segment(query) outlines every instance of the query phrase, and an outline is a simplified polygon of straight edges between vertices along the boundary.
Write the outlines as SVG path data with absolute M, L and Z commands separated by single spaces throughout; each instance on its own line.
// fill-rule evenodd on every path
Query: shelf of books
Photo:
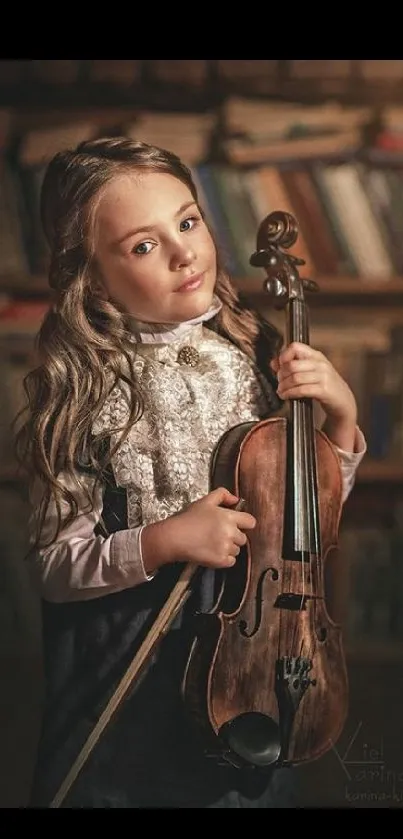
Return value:
M 342 627 L 348 662 L 390 664 L 403 659 L 403 105 L 393 105 L 389 93 L 403 77 L 403 61 L 276 61 L 214 60 L 215 78 L 206 69 L 207 61 L 89 60 L 1 60 L 0 65 L 0 533 L 0 619 L 2 660 L 11 660 L 10 672 L 15 672 L 16 652 L 22 648 L 35 658 L 41 645 L 38 602 L 26 560 L 28 510 L 26 480 L 16 470 L 12 455 L 11 423 L 22 404 L 24 376 L 35 362 L 34 338 L 49 304 L 46 270 L 48 255 L 40 224 L 39 196 L 46 165 L 55 152 L 90 138 L 114 132 L 172 149 L 190 166 L 207 220 L 214 228 L 222 260 L 242 294 L 281 325 L 282 314 L 274 311 L 264 289 L 264 272 L 249 265 L 261 221 L 275 209 L 290 212 L 298 222 L 299 236 L 291 252 L 304 262 L 300 275 L 317 281 L 319 292 L 308 296 L 311 309 L 311 342 L 326 353 L 350 383 L 357 397 L 360 424 L 367 438 L 368 453 L 359 468 L 355 487 L 346 504 L 339 535 L 337 564 L 331 596 Z M 390 73 L 390 86 L 376 78 L 382 64 L 382 73 Z M 212 109 L 203 90 L 207 80 L 210 87 Z M 344 103 L 331 97 L 336 90 L 345 94 Z M 354 91 L 350 79 L 352 68 L 357 77 Z M 377 91 L 375 109 L 368 91 Z M 176 103 L 172 113 L 166 110 L 167 101 Z M 253 87 L 259 95 L 247 96 Z
M 388 107 L 383 115 L 383 126 L 369 148 L 362 145 L 362 135 L 371 118 L 371 107 L 345 107 L 332 101 L 315 106 L 264 100 L 252 101 L 231 96 L 223 109 L 225 128 L 212 155 L 212 134 L 217 142 L 216 113 L 173 113 L 142 111 L 89 109 L 42 121 L 19 118 L 18 131 L 9 131 L 8 115 L 0 113 L 0 222 L 0 485 L 24 496 L 25 486 L 15 471 L 10 452 L 10 421 L 21 405 L 23 377 L 34 361 L 33 340 L 49 303 L 46 280 L 47 248 L 40 227 L 39 195 L 46 164 L 55 151 L 111 130 L 168 148 L 180 155 L 191 169 L 206 217 L 214 229 L 222 260 L 241 293 L 281 326 L 282 313 L 274 310 L 264 288 L 264 271 L 250 266 L 259 225 L 268 214 L 278 209 L 291 213 L 298 222 L 298 238 L 290 252 L 304 262 L 300 272 L 318 283 L 318 293 L 309 294 L 312 344 L 326 354 L 350 384 L 357 398 L 360 425 L 366 436 L 368 452 L 359 469 L 352 502 L 347 502 L 341 549 L 345 555 L 344 572 L 338 584 L 338 598 L 346 585 L 346 639 L 351 656 L 400 656 L 403 643 L 403 525 L 401 511 L 403 483 L 403 108 Z M 363 519 L 354 504 L 367 506 Z

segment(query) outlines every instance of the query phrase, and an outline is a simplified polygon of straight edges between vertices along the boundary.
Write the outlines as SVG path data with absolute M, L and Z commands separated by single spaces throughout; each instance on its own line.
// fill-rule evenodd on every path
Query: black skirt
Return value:
M 185 715 L 180 689 L 191 641 L 190 624 L 182 614 L 160 644 L 145 672 L 132 688 L 113 719 L 108 725 L 60 806 L 73 809 L 106 808 L 141 808 L 151 809 L 228 807 L 285 808 L 298 806 L 294 771 L 280 766 L 270 770 L 236 769 L 206 756 L 197 726 Z M 29 808 L 49 808 L 64 779 L 174 584 L 178 570 L 171 569 L 147 585 L 87 602 L 64 604 L 43 603 L 44 650 L 46 697 L 42 728 L 33 779 Z M 190 603 L 188 614 L 193 614 L 195 605 Z

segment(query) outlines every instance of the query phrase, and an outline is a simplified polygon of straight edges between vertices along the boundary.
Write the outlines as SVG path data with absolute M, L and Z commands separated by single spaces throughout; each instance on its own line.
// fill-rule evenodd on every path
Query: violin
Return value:
M 325 585 L 327 561 L 337 546 L 342 504 L 342 478 L 338 455 L 325 433 L 315 427 L 312 399 L 290 399 L 288 416 L 273 416 L 259 422 L 245 422 L 229 430 L 220 441 L 214 454 L 211 473 L 211 487 L 224 486 L 243 500 L 244 506 L 258 521 L 234 566 L 226 570 L 212 611 L 196 616 L 196 629 L 182 684 L 183 703 L 201 731 L 209 754 L 238 767 L 271 767 L 275 764 L 298 764 L 319 758 L 336 742 L 343 728 L 348 710 L 348 681 L 340 626 L 333 620 L 327 607 Z M 293 215 L 278 211 L 266 216 L 258 229 L 256 250 L 249 262 L 266 270 L 265 288 L 278 309 L 285 309 L 287 340 L 309 343 L 309 316 L 305 293 L 319 290 L 315 282 L 300 278 L 299 266 L 305 262 L 287 253 L 297 240 L 298 228 Z

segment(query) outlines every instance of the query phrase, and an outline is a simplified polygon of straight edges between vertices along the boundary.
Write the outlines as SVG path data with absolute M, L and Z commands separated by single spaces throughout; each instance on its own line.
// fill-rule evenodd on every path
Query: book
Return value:
M 340 549 L 347 565 L 347 601 L 344 613 L 344 626 L 347 643 L 391 639 L 391 620 L 392 616 L 391 595 L 389 584 L 389 572 L 391 561 L 390 535 L 387 529 L 379 524 L 375 523 L 354 527 L 344 528 L 340 538 Z M 368 562 L 371 562 L 371 574 L 368 573 Z
M 28 278 L 30 274 L 30 263 L 24 233 L 24 216 L 20 201 L 20 196 L 18 188 L 18 177 L 14 167 L 4 154 L 0 158 L 0 283 L 5 281 L 9 284 L 13 277 Z
M 360 75 L 365 79 L 371 81 L 375 80 L 390 81 L 401 81 L 403 77 L 403 60 L 395 59 L 378 59 L 366 60 L 360 59 L 358 62 L 358 67 Z
M 259 223 L 254 216 L 253 206 L 250 201 L 246 183 L 244 182 L 243 173 L 233 167 L 225 166 L 211 165 L 212 178 L 216 180 L 222 206 L 227 222 L 233 245 L 233 249 L 237 256 L 238 269 L 245 278 L 252 278 L 261 270 L 251 266 L 250 258 L 256 249 L 256 242 Z
M 310 137 L 344 132 L 358 128 L 362 129 L 370 120 L 373 114 L 369 105 L 347 107 L 334 101 L 328 101 L 315 105 L 254 98 L 232 95 L 222 104 L 222 112 L 225 125 L 229 134 L 240 134 L 261 140 L 297 139 L 302 136 Z
M 259 168 L 258 171 L 262 190 L 266 197 L 267 205 L 267 214 L 276 211 L 282 211 L 290 213 L 297 220 L 297 212 L 285 187 L 281 172 L 277 167 L 268 165 Z M 303 276 L 308 277 L 313 277 L 317 275 L 317 270 L 313 256 L 305 239 L 303 231 L 299 229 L 299 234 L 296 243 L 287 250 L 289 254 L 303 260 L 304 264 L 298 268 Z
M 47 300 L 23 299 L 19 300 L 6 297 L 0 306 L 0 336 L 3 340 L 6 337 L 15 335 L 28 336 L 35 336 L 49 308 L 50 302 Z
M 127 88 L 139 82 L 141 70 L 141 60 L 113 60 L 87 60 L 87 72 L 88 80 L 91 84 L 110 85 Z
M 345 79 L 349 78 L 352 70 L 352 61 L 344 59 L 332 60 L 324 60 L 313 59 L 309 60 L 291 60 L 288 62 L 289 66 L 289 74 L 292 78 L 305 79 L 321 79 L 328 78 Z
M 180 157 L 189 167 L 205 160 L 208 154 L 211 134 L 214 124 L 214 116 L 210 113 L 190 113 L 173 115 L 167 112 L 156 112 L 142 111 L 135 120 L 129 119 L 123 127 L 124 134 L 130 138 L 148 143 L 168 150 Z
M 339 269 L 341 274 L 353 277 L 358 277 L 359 271 L 354 252 L 351 247 L 348 237 L 345 234 L 344 227 L 341 222 L 338 208 L 335 204 L 328 182 L 327 175 L 327 167 L 325 163 L 320 161 L 314 161 L 310 166 L 310 173 L 317 191 L 324 213 L 328 219 L 329 225 L 338 248 L 339 256 Z
M 366 165 L 361 169 L 361 177 L 379 227 L 392 261 L 396 275 L 403 275 L 403 245 L 401 232 L 403 228 L 403 182 L 397 171 L 376 166 Z
M 282 177 L 295 209 L 297 221 L 307 242 L 319 275 L 329 276 L 338 274 L 341 266 L 340 254 L 326 215 L 323 210 L 317 190 L 309 168 L 296 167 L 282 169 Z
M 279 67 L 279 60 L 255 60 L 216 60 L 218 82 L 223 89 L 229 91 L 234 89 L 238 90 L 242 89 L 243 93 L 266 93 L 273 90 L 278 77 Z
M 347 163 L 323 167 L 323 178 L 328 190 L 329 196 L 358 270 L 358 274 L 367 278 L 386 281 L 394 275 L 394 267 L 374 214 L 369 200 L 361 181 L 358 166 L 354 161 Z
M 193 165 L 191 169 L 197 189 L 200 207 L 204 211 L 207 220 L 213 231 L 225 270 L 232 276 L 243 276 L 243 269 L 239 263 L 228 221 L 223 205 L 221 192 L 211 164 L 204 163 Z
M 223 148 L 230 163 L 237 165 L 247 165 L 278 162 L 308 160 L 340 156 L 350 156 L 359 150 L 362 146 L 362 134 L 360 128 L 353 128 L 345 131 L 339 131 L 332 133 L 314 136 L 304 136 L 296 138 L 278 140 L 277 142 L 247 140 L 237 137 L 223 140 Z
M 44 175 L 49 161 L 56 153 L 65 149 L 74 148 L 77 144 L 98 134 L 100 126 L 97 120 L 87 119 L 60 125 L 54 125 L 41 128 L 31 129 L 23 133 L 19 141 L 16 156 L 16 167 L 17 181 L 16 186 L 20 194 L 20 204 L 22 208 L 25 249 L 28 256 L 30 270 L 32 274 L 46 273 L 48 266 L 49 252 L 40 217 L 40 196 Z
M 183 88 L 199 89 L 203 89 L 207 79 L 208 69 L 208 61 L 196 59 L 189 60 L 177 59 L 169 60 L 147 60 L 149 74 L 153 81 L 163 85 L 172 85 L 179 86 Z
M 68 86 L 78 82 L 80 71 L 80 60 L 76 59 L 68 60 L 56 60 L 46 59 L 42 60 L 26 59 L 26 73 L 31 82 L 32 80 L 47 84 Z

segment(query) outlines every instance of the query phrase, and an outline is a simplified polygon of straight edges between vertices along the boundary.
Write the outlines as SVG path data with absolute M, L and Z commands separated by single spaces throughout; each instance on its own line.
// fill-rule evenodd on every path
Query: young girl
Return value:
M 353 486 L 356 469 L 365 451 L 365 441 L 357 426 L 356 402 L 350 389 L 322 353 L 297 342 L 281 350 L 280 334 L 258 315 L 243 307 L 222 268 L 188 168 L 171 152 L 124 138 L 96 139 L 57 154 L 48 166 L 42 190 L 42 218 L 51 253 L 49 280 L 53 293 L 52 304 L 38 335 L 39 363 L 28 377 L 29 415 L 17 434 L 17 455 L 30 470 L 32 502 L 32 549 L 42 594 L 46 700 L 30 807 L 48 807 L 135 653 L 167 599 L 185 562 L 201 567 L 195 590 L 89 757 L 61 806 L 71 808 L 296 807 L 292 770 L 278 767 L 263 773 L 235 768 L 205 757 L 192 722 L 184 712 L 180 688 L 191 643 L 191 616 L 212 607 L 215 572 L 233 566 L 256 520 L 227 489 L 209 486 L 211 455 L 223 434 L 238 423 L 265 418 L 289 398 L 314 397 L 328 416 L 324 428 L 340 458 L 344 500 Z

